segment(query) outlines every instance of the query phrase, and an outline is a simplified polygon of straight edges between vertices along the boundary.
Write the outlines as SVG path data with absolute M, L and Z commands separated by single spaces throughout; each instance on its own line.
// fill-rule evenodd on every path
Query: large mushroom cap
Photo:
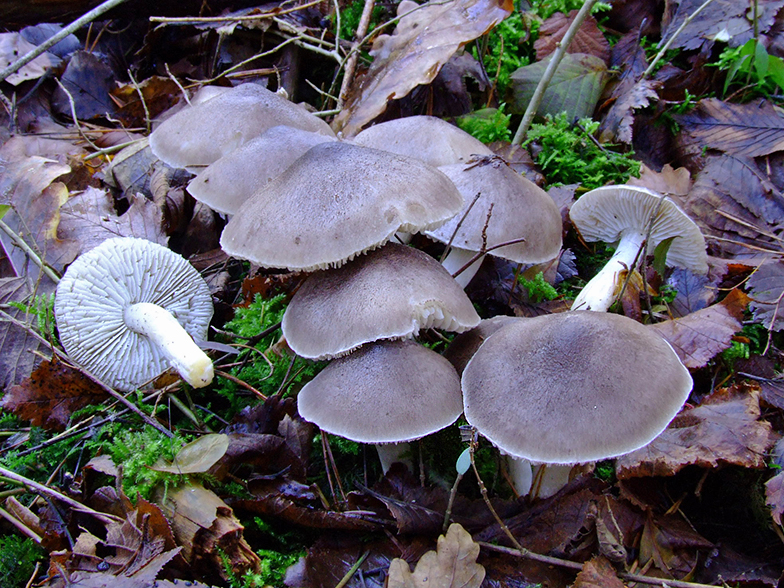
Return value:
M 492 160 L 475 164 L 461 164 L 439 167 L 452 181 L 466 200 L 466 209 L 478 193 L 482 193 L 467 214 L 461 212 L 438 228 L 427 232 L 428 236 L 443 243 L 448 243 L 454 234 L 451 246 L 475 252 L 509 241 L 521 238 L 525 241 L 491 250 L 489 254 L 509 259 L 518 263 L 534 264 L 552 260 L 558 255 L 562 242 L 562 219 L 557 205 L 547 193 L 500 161 Z
M 493 155 L 492 150 L 469 134 L 444 120 L 431 116 L 418 115 L 383 122 L 363 130 L 353 138 L 353 142 L 358 145 L 383 150 L 418 159 L 436 167 L 467 162 L 474 155 Z
M 189 183 L 188 190 L 194 198 L 218 212 L 226 214 L 234 214 L 243 203 L 312 147 L 318 144 L 336 139 L 327 135 L 283 125 L 279 125 L 269 129 L 211 164 Z
M 222 92 L 204 101 L 179 111 L 156 128 L 150 136 L 150 147 L 156 156 L 172 167 L 195 167 L 209 165 L 251 139 L 273 126 L 286 125 L 330 136 L 335 136 L 326 123 L 303 108 L 256 84 L 243 84 L 228 91 Z
M 243 204 L 221 234 L 221 246 L 228 255 L 249 260 L 262 266 L 306 271 L 341 265 L 359 254 L 383 245 L 398 231 L 412 232 L 436 227 L 456 214 L 463 205 L 463 198 L 448 178 L 436 169 L 419 161 L 378 150 L 337 142 L 329 142 L 315 146 Z
M 297 402 L 300 416 L 330 433 L 359 442 L 368 443 L 396 443 L 418 439 L 452 424 L 462 412 L 459 377 L 450 363 L 438 354 L 411 340 L 371 343 L 344 357 L 334 360 L 300 391 Z
M 126 310 L 137 303 L 151 303 L 168 311 L 194 340 L 205 340 L 213 309 L 209 288 L 195 269 L 183 258 L 167 248 L 149 241 L 133 238 L 112 238 L 80 256 L 69 267 L 56 289 L 55 312 L 61 343 L 70 357 L 107 384 L 123 391 L 131 391 L 170 368 L 169 361 L 149 338 L 127 327 L 124 318 Z
M 447 271 L 435 259 L 416 249 L 394 243 L 388 243 L 383 247 L 353 260 L 340 268 L 320 271 L 310 276 L 293 297 L 283 317 L 282 330 L 290 347 L 302 357 L 323 359 L 345 354 L 365 343 L 384 338 L 402 338 L 416 335 L 420 329 L 435 328 L 460 332 L 477 325 L 480 319 L 467 295 Z
M 634 320 L 619 315 L 582 311 L 522 319 L 501 327 L 484 342 L 465 368 L 462 378 L 466 419 L 501 450 L 513 456 L 543 463 L 570 464 L 599 460 L 621 455 L 646 445 L 663 430 L 685 402 L 692 388 L 691 376 L 667 342 Z
M 650 226 L 650 236 L 647 243 L 647 254 L 651 254 L 659 243 L 669 238 L 674 237 L 667 254 L 667 264 L 692 270 L 697 273 L 704 273 L 708 271 L 706 250 L 704 238 L 698 226 L 671 200 L 655 192 L 639 187 L 627 185 L 617 185 L 598 188 L 583 194 L 572 206 L 569 213 L 572 222 L 586 241 L 601 241 L 615 244 L 627 230 L 646 234 Z

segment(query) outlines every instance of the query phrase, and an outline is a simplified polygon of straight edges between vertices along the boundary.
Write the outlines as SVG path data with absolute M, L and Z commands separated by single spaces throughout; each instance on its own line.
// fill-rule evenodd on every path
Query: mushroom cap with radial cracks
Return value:
M 197 271 L 183 258 L 166 247 L 141 239 L 124 237 L 109 239 L 78 257 L 68 268 L 57 287 L 55 301 L 55 314 L 61 342 L 70 357 L 108 385 L 123 391 L 132 391 L 170 368 L 169 362 L 158 347 L 146 336 L 129 328 L 125 320 L 125 313 L 128 308 L 139 303 L 150 303 L 167 310 L 195 341 L 205 340 L 213 311 L 212 298 L 208 287 Z
M 449 179 L 435 168 L 417 160 L 382 151 L 339 142 L 327 142 L 313 147 L 243 204 L 224 229 L 220 240 L 223 250 L 229 255 L 250 261 L 264 267 L 304 271 L 340 266 L 356 256 L 385 244 L 399 231 L 413 232 L 435 228 L 456 214 L 463 206 L 463 198 Z
M 462 372 L 465 418 L 495 445 L 508 454 L 534 462 L 556 464 L 574 464 L 610 458 L 630 452 L 647 444 L 662 432 L 687 399 L 692 388 L 691 376 L 668 343 L 659 335 L 626 316 L 586 311 L 570 311 L 565 313 L 518 319 L 500 328 L 483 343 Z
M 367 344 L 351 354 L 334 360 L 301 390 L 297 398 L 299 414 L 306 420 L 314 423 L 327 432 L 361 443 L 397 443 L 415 440 L 451 425 L 460 416 L 462 409 L 459 377 L 451 364 L 437 353 L 411 340 L 397 341 L 381 341 Z
M 467 295 L 442 265 L 425 253 L 410 247 L 390 242 L 380 248 L 358 257 L 339 268 L 319 271 L 310 276 L 294 295 L 282 319 L 282 330 L 290 347 L 300 356 L 315 359 L 325 359 L 345 354 L 365 343 L 384 338 L 402 338 L 414 336 L 422 329 L 433 328 L 461 332 L 477 325 L 480 319 Z

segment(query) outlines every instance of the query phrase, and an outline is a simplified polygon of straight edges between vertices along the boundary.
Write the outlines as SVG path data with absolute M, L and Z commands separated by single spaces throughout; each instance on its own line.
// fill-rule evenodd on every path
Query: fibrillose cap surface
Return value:
M 551 197 L 534 183 L 517 173 L 501 161 L 491 161 L 483 164 L 459 164 L 438 168 L 449 177 L 466 200 L 466 209 L 478 193 L 482 193 L 465 216 L 464 210 L 437 229 L 426 232 L 428 236 L 443 243 L 448 243 L 454 234 L 452 246 L 471 251 L 479 252 L 486 243 L 487 248 L 520 238 L 525 241 L 491 250 L 489 254 L 511 260 L 518 263 L 540 263 L 554 259 L 559 253 L 562 243 L 562 220 L 559 209 Z
M 385 338 L 401 338 L 415 336 L 420 329 L 435 328 L 458 332 L 477 326 L 480 319 L 469 298 L 445 268 L 430 256 L 416 249 L 395 243 L 388 243 L 382 247 L 355 259 L 340 268 L 320 271 L 310 276 L 293 297 L 283 317 L 282 330 L 290 347 L 299 355 L 307 358 L 320 359 L 335 357 L 347 353 L 365 343 Z
M 316 145 L 243 204 L 227 225 L 221 236 L 221 246 L 227 254 L 267 267 L 307 271 L 339 266 L 360 254 L 383 245 L 398 231 L 414 232 L 438 226 L 456 214 L 463 205 L 463 198 L 448 178 L 436 169 L 419 161 L 378 150 L 337 142 Z
M 559 314 L 521 319 L 502 327 L 488 338 L 469 362 L 462 375 L 465 418 L 503 452 L 538 463 L 574 464 L 616 457 L 644 446 L 662 432 L 687 399 L 692 387 L 690 374 L 666 341 L 637 322 L 624 316 L 588 311 L 572 311 Z
M 218 212 L 226 214 L 235 214 L 239 207 L 257 191 L 282 172 L 309 149 L 318 144 L 337 139 L 326 135 L 282 125 L 278 125 L 269 129 L 211 164 L 189 183 L 187 190 L 196 199 Z
M 583 194 L 570 208 L 570 218 L 585 241 L 617 242 L 624 231 L 631 230 L 646 233 L 650 224 L 651 230 L 646 253 L 651 254 L 658 244 L 670 237 L 674 237 L 667 254 L 667 263 L 699 273 L 708 272 L 706 248 L 704 238 L 698 226 L 671 200 L 655 192 L 636 186 L 618 185 L 598 188 Z
M 195 341 L 205 340 L 213 311 L 212 299 L 207 285 L 196 270 L 182 257 L 165 247 L 146 240 L 128 237 L 108 239 L 93 249 L 81 255 L 69 266 L 56 290 L 55 313 L 61 342 L 69 356 L 107 384 L 120 390 L 131 391 L 170 368 L 168 363 L 148 338 L 127 328 L 123 318 L 125 309 L 134 303 L 147 302 L 163 307 L 173 315 Z
M 150 146 L 154 155 L 169 165 L 175 167 L 195 167 L 209 165 L 251 139 L 273 126 L 286 125 L 330 136 L 335 136 L 326 123 L 303 108 L 256 84 L 242 84 L 226 92 L 222 92 L 207 100 L 181 110 L 162 123 L 150 134 Z
M 438 354 L 411 340 L 370 343 L 351 354 L 334 360 L 301 390 L 297 398 L 299 412 L 302 417 L 330 433 L 362 443 L 394 443 L 415 440 L 452 424 L 462 412 L 462 404 L 459 378 L 451 364 Z
M 466 162 L 474 155 L 490 155 L 494 154 L 488 147 L 461 129 L 437 117 L 420 115 L 381 122 L 364 130 L 353 138 L 353 142 L 358 145 L 383 150 L 418 159 L 436 167 Z

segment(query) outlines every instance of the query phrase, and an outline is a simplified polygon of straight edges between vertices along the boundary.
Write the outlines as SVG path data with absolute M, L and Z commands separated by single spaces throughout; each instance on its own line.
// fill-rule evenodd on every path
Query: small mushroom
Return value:
M 299 356 L 316 359 L 330 358 L 345 354 L 365 343 L 384 338 L 403 338 L 416 336 L 420 329 L 435 328 L 460 332 L 477 325 L 480 319 L 467 295 L 446 270 L 434 259 L 421 251 L 395 243 L 388 243 L 382 247 L 355 259 L 340 268 L 319 271 L 310 276 L 293 297 L 282 319 L 282 331 L 289 345 Z
M 193 387 L 207 386 L 213 379 L 212 361 L 193 341 L 206 339 L 213 308 L 209 288 L 195 269 L 183 258 L 167 248 L 152 242 L 135 238 L 112 238 L 80 256 L 69 266 L 56 290 L 55 313 L 60 339 L 69 357 L 109 385 L 123 391 L 131 391 L 172 367 Z
M 492 150 L 469 134 L 449 122 L 433 116 L 418 115 L 386 121 L 372 126 L 360 132 L 351 140 L 357 145 L 379 149 L 418 159 L 435 167 L 467 162 L 474 155 L 493 155 Z
M 687 399 L 692 388 L 691 375 L 665 340 L 636 321 L 620 315 L 570 310 L 565 313 L 518 319 L 500 328 L 483 343 L 462 372 L 465 419 L 503 452 L 516 458 L 542 464 L 571 465 L 616 457 L 646 445 L 663 431 Z M 517 488 L 522 495 L 528 491 L 523 480 Z
M 663 240 L 674 238 L 669 248 L 666 260 L 668 265 L 684 268 L 700 274 L 708 273 L 707 258 L 704 238 L 699 228 L 673 201 L 658 193 L 639 187 L 627 185 L 601 187 L 583 194 L 570 208 L 570 218 L 584 240 L 617 243 L 617 248 L 610 260 L 584 287 L 573 303 L 572 310 L 607 311 L 615 299 L 621 286 L 623 273 L 632 270 L 641 251 L 643 256 L 651 254 Z
M 463 198 L 448 178 L 436 169 L 419 161 L 382 151 L 339 142 L 326 142 L 313 147 L 243 204 L 224 229 L 220 242 L 227 254 L 267 267 L 306 271 L 339 266 L 358 255 L 383 245 L 399 230 L 413 232 L 435 228 L 456 214 L 463 205 Z
M 327 135 L 283 125 L 279 125 L 269 129 L 211 164 L 194 178 L 188 185 L 188 191 L 196 200 L 205 204 L 219 213 L 233 215 L 246 200 L 284 170 L 309 149 L 318 144 L 336 139 Z
M 286 125 L 330 136 L 335 136 L 326 123 L 303 108 L 259 85 L 250 83 L 237 86 L 177 112 L 158 126 L 150 135 L 150 147 L 154 155 L 172 167 L 197 168 L 211 164 L 238 147 L 272 127 L 279 125 Z
M 441 242 L 450 244 L 451 250 L 442 263 L 454 275 L 478 253 L 510 241 L 517 242 L 490 250 L 489 254 L 525 264 L 535 264 L 550 261 L 557 257 L 562 244 L 562 219 L 557 205 L 546 192 L 513 170 L 501 159 L 491 158 L 465 164 L 443 166 L 439 168 L 455 185 L 466 200 L 466 205 L 462 211 L 438 228 L 426 232 L 427 236 Z M 481 265 L 482 256 L 455 277 L 462 287 L 466 287 Z
M 358 442 L 376 444 L 385 472 L 406 448 L 406 443 L 443 429 L 456 421 L 462 411 L 459 377 L 450 363 L 437 353 L 411 340 L 397 341 L 381 341 L 368 344 L 351 354 L 334 360 L 300 390 L 297 401 L 299 414 L 325 431 Z

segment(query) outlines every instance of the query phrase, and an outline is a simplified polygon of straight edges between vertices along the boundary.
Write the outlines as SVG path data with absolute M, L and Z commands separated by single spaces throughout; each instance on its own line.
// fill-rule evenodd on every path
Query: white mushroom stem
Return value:
M 590 310 L 600 312 L 606 312 L 615 300 L 620 283 L 620 277 L 623 272 L 632 269 L 638 254 L 645 241 L 645 233 L 638 231 L 630 231 L 622 234 L 616 251 L 604 267 L 584 287 L 573 303 L 571 310 Z
M 213 376 L 213 370 L 212 361 L 197 345 L 173 315 L 165 309 L 157 305 L 149 303 L 137 303 L 126 308 L 124 312 L 124 320 L 128 328 L 149 338 L 164 356 L 172 367 L 193 387 L 204 387 L 211 383 Z
M 555 494 L 569 482 L 571 471 L 573 467 L 571 464 L 541 464 L 533 467 L 533 479 L 532 496 L 540 498 L 546 498 Z
M 386 474 L 393 463 L 400 462 L 406 465 L 409 469 L 409 471 L 413 471 L 413 463 L 410 457 L 410 444 L 407 442 L 401 442 L 397 443 L 380 443 L 375 445 L 379 456 L 384 474 Z
M 479 269 L 485 256 L 481 256 L 461 273 L 457 275 L 454 275 L 476 256 L 476 252 L 452 246 L 446 258 L 441 263 L 455 278 L 462 288 L 466 287 Z
M 520 496 L 526 496 L 531 490 L 533 479 L 532 465 L 530 461 L 524 458 L 519 458 L 508 455 L 506 457 L 507 465 L 511 481 L 515 491 Z

